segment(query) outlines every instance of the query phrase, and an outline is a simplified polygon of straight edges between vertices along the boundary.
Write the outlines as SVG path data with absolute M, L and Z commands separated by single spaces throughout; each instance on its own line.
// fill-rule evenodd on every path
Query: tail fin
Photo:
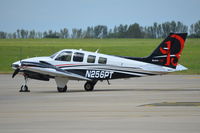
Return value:
M 180 59 L 181 53 L 184 47 L 184 43 L 186 39 L 187 35 L 187 33 L 171 33 L 159 46 L 155 49 L 151 55 L 146 58 L 145 57 L 145 62 L 151 63 L 154 64 L 168 67 L 176 69 L 177 63 L 178 65 L 178 60 Z

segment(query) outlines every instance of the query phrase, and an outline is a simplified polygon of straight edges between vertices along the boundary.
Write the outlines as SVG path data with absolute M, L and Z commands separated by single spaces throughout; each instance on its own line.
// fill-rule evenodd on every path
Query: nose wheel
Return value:
M 25 74 L 24 78 L 24 82 L 25 81 L 23 86 L 22 84 L 20 91 L 18 92 L 30 92 L 30 90 L 28 90 L 27 81 L 28 83 L 28 78 Z
M 20 91 L 18 92 L 30 92 L 30 90 L 28 90 L 28 86 L 26 85 L 22 85 Z

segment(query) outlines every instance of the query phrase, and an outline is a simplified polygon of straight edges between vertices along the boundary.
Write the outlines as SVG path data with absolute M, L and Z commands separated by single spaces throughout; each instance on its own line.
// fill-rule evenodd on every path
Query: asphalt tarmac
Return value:
M 68 86 L 68 91 L 65 93 L 58 93 L 56 89 L 56 85 L 54 80 L 47 82 L 32 80 L 29 81 L 28 85 L 31 92 L 27 93 L 22 93 L 18 92 L 20 87 L 23 82 L 23 78 L 17 75 L 15 79 L 11 79 L 11 75 L 0 75 L 0 133 L 200 133 L 200 75 L 170 75 L 136 78 L 124 80 L 111 80 L 111 85 L 107 85 L 106 81 L 97 83 L 93 92 L 85 92 L 83 88 L 84 82 L 73 81 L 69 81 Z

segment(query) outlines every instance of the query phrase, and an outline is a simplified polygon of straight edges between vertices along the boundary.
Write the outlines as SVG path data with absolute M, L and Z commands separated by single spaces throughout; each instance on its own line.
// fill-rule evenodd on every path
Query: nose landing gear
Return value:
M 28 83 L 28 78 L 25 74 L 24 77 L 24 81 L 25 81 L 23 86 L 22 84 L 20 91 L 18 92 L 30 92 L 30 90 L 28 90 L 27 81 Z

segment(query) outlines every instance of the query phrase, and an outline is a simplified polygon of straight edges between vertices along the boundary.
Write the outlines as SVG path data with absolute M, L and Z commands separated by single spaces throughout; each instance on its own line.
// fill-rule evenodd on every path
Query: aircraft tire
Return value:
M 22 85 L 20 91 L 18 92 L 30 92 L 30 90 L 28 90 L 28 86 L 26 85 Z
M 86 82 L 84 86 L 86 92 L 87 91 L 93 91 L 94 87 L 95 84 L 91 82 Z
M 58 92 L 66 92 L 67 91 L 67 87 L 66 84 L 64 88 L 57 87 Z

